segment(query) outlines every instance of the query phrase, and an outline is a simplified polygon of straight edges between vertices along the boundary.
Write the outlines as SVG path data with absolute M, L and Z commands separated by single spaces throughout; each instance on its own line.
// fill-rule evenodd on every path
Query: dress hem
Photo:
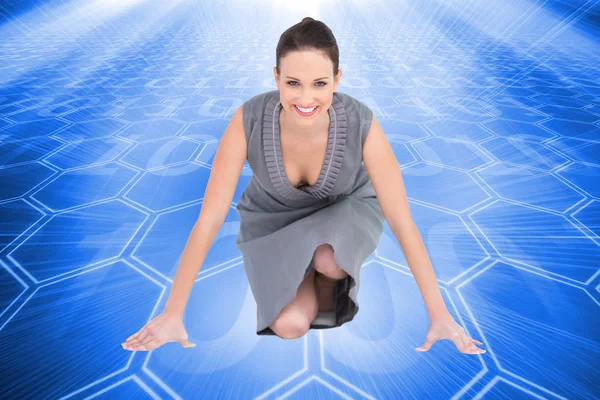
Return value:
M 339 327 L 348 322 L 352 321 L 358 312 L 359 307 L 350 296 L 349 293 L 350 289 L 356 285 L 355 280 L 350 273 L 346 272 L 348 276 L 338 281 L 336 288 L 336 300 L 335 323 L 334 325 L 327 325 L 315 323 L 311 323 L 309 330 L 329 329 Z M 256 335 L 261 336 L 279 336 L 270 327 L 274 321 L 273 321 L 266 327 L 256 331 Z

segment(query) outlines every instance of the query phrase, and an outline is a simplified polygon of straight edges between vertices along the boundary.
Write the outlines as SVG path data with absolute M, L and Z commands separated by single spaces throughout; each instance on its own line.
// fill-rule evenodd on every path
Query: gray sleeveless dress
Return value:
M 365 104 L 346 94 L 334 92 L 332 104 L 328 110 L 330 117 L 329 139 L 325 160 L 318 180 L 314 186 L 295 187 L 288 180 L 283 163 L 280 143 L 279 118 L 281 107 L 279 89 L 254 96 L 243 104 L 243 120 L 248 150 L 247 159 L 253 174 L 236 208 L 240 218 L 240 229 L 235 245 L 242 252 L 244 267 L 257 307 L 257 335 L 275 335 L 269 326 L 275 321 L 283 308 L 295 298 L 299 285 L 309 272 L 314 252 L 319 245 L 327 243 L 333 247 L 335 262 L 348 273 L 348 277 L 339 281 L 336 288 L 337 303 L 335 312 L 319 314 L 311 326 L 312 329 L 325 329 L 339 326 L 353 319 L 359 308 L 357 297 L 360 285 L 360 270 L 363 263 L 374 251 L 382 234 L 384 219 L 373 186 L 362 161 L 362 148 L 371 124 L 373 113 Z

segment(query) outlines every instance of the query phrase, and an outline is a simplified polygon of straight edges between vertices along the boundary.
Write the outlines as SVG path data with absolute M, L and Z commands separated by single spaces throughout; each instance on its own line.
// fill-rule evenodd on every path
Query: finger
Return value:
M 151 334 L 151 330 L 146 327 L 145 327 L 137 339 L 137 342 L 142 343 L 150 336 L 152 336 Z
M 130 351 L 134 350 L 132 349 L 130 344 L 123 343 L 121 344 L 123 349 L 126 350 Z
M 130 336 L 125 343 L 132 343 L 136 341 L 139 341 L 141 337 L 147 333 L 147 328 L 145 325 L 143 328 L 139 330 L 136 334 Z
M 136 351 L 140 349 L 141 343 L 137 342 L 132 343 L 122 344 L 123 349 L 131 351 Z
M 458 350 L 464 353 L 467 353 L 471 344 L 470 339 L 464 334 L 460 335 L 453 335 L 453 341 Z
M 478 349 L 474 344 L 470 343 L 468 347 L 467 346 L 464 352 L 465 353 L 469 354 L 473 354 L 477 352 L 478 350 Z
M 427 342 L 422 345 L 422 346 L 415 348 L 415 350 L 421 352 L 425 352 L 427 351 L 431 348 L 432 344 L 432 343 Z
M 196 344 L 189 341 L 190 340 L 185 339 L 185 340 L 180 341 L 181 346 L 185 348 L 189 348 L 196 347 Z
M 125 344 L 130 347 L 136 346 L 139 346 L 141 344 L 141 340 L 140 342 L 139 337 L 138 337 L 127 343 Z
M 474 346 L 473 347 L 470 352 L 470 354 L 482 354 L 486 353 L 486 350 L 481 349 Z
M 159 338 L 154 334 L 147 333 L 149 334 L 142 340 L 140 340 L 140 346 L 142 346 L 142 347 L 155 340 Z
M 133 347 L 138 346 L 140 346 L 146 341 L 150 338 L 153 338 L 147 330 L 142 334 L 140 335 L 135 339 L 128 343 L 128 345 Z
M 483 343 L 475 339 L 471 339 L 473 343 L 480 345 L 483 345 Z
M 127 340 L 126 339 L 125 343 L 130 342 L 138 336 L 141 332 L 141 330 L 128 337 Z
M 438 339 L 436 338 L 426 338 L 426 340 L 424 344 L 422 346 L 415 348 L 416 351 L 423 352 L 428 351 L 431 347 Z
M 137 344 L 130 344 L 125 347 L 127 350 L 132 351 L 139 351 L 141 348 L 139 343 L 135 343 Z
M 161 344 L 158 338 L 155 338 L 151 340 L 146 340 L 148 341 L 144 343 L 136 342 L 135 344 L 131 344 L 127 345 L 127 350 L 136 351 L 147 351 L 157 347 L 161 345 Z
M 486 351 L 475 346 L 475 344 L 471 343 L 469 347 L 465 353 L 470 354 L 482 354 L 486 352 Z
M 163 344 L 158 338 L 154 338 L 138 346 L 136 350 L 141 351 L 150 351 L 155 349 L 159 347 Z

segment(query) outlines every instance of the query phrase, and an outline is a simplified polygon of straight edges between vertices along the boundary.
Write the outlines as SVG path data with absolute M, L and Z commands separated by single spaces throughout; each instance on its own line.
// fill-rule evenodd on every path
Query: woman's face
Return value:
M 280 99 L 283 109 L 288 115 L 288 121 L 300 125 L 309 126 L 321 124 L 324 118 L 328 119 L 328 110 L 333 100 L 333 94 L 337 89 L 342 73 L 340 69 L 334 78 L 333 71 L 333 62 L 322 53 L 314 51 L 298 51 L 289 53 L 280 60 L 281 77 L 277 73 L 276 68 L 273 69 L 278 88 L 280 92 Z M 308 109 L 316 107 L 313 112 L 302 113 L 296 106 Z

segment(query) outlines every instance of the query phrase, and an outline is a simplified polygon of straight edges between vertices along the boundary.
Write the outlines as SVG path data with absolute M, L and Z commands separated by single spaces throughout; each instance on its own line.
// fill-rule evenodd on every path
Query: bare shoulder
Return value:
M 223 222 L 231 204 L 247 154 L 247 147 L 243 123 L 243 106 L 240 106 L 235 112 L 223 134 L 222 138 L 219 144 L 213 160 L 210 176 L 207 185 L 200 216 L 198 217 L 207 225 L 213 227 L 220 227 Z
M 242 104 L 235 111 L 223 135 L 220 145 L 226 148 L 230 156 L 237 155 L 239 158 L 243 153 L 245 162 L 247 146 L 243 120 L 243 112 L 244 105 Z

